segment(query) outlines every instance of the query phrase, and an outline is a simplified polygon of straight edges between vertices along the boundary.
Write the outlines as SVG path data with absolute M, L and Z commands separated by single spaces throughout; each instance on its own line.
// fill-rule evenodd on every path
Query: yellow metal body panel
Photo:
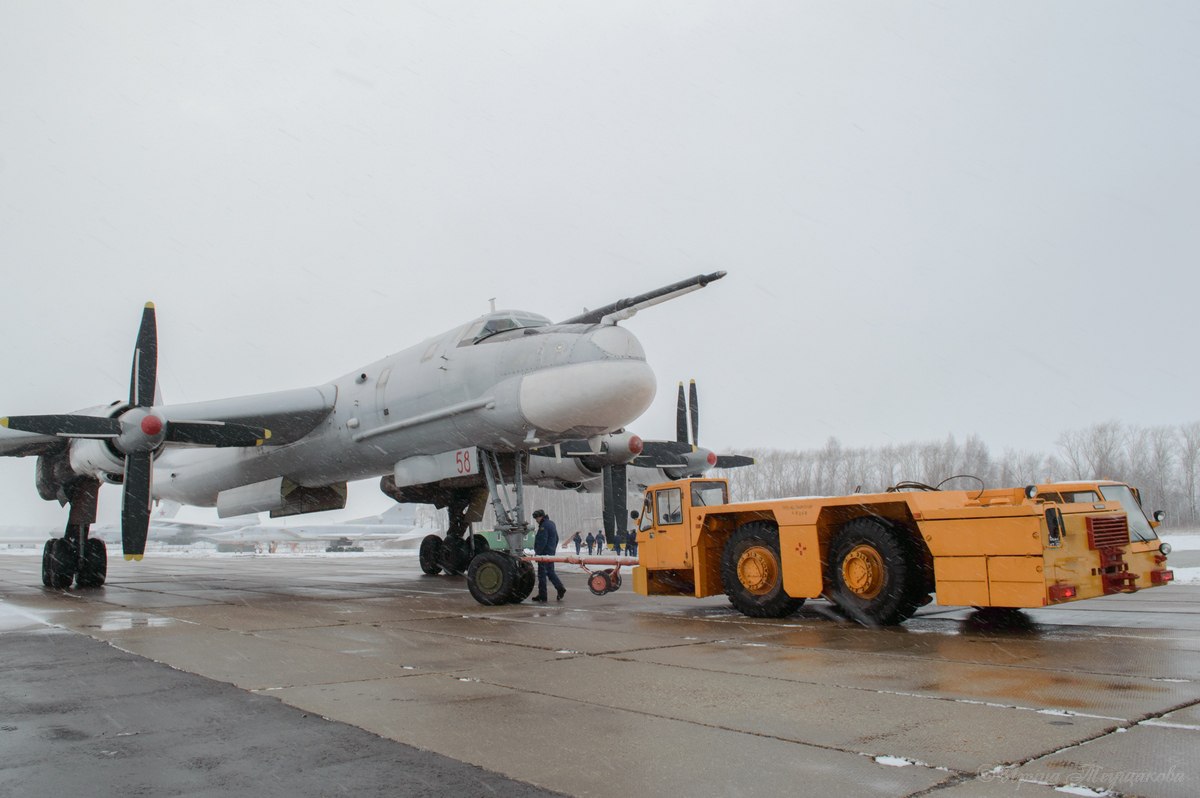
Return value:
M 934 557 L 957 557 L 987 555 L 1002 555 L 1041 554 L 1043 547 L 1040 534 L 1042 520 L 1035 509 L 1031 508 L 1023 517 L 1004 517 L 996 518 L 980 517 L 918 522 L 922 537 Z
M 989 590 L 989 601 L 992 606 L 1015 607 L 1038 607 L 1047 604 L 1047 588 L 1044 576 L 1044 569 L 1041 556 L 1034 557 L 987 557 Z
M 975 606 L 985 606 L 989 604 L 986 557 L 939 557 L 934 560 L 937 599 L 939 604 Z
M 815 598 L 823 593 L 823 561 L 817 527 L 813 525 L 780 525 L 779 532 L 784 589 L 787 594 L 792 597 Z

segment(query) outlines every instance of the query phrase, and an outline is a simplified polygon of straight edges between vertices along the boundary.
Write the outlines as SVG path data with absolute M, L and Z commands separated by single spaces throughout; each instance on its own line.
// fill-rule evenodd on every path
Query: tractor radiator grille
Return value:
M 1086 520 L 1089 546 L 1093 550 L 1127 545 L 1130 541 L 1127 517 L 1123 515 L 1105 515 L 1103 516 L 1088 516 Z

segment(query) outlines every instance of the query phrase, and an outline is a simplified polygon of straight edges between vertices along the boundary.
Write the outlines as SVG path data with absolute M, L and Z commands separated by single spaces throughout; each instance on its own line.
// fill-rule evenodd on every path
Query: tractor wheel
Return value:
M 442 543 L 442 539 L 436 535 L 427 535 L 421 542 L 419 550 L 419 561 L 421 569 L 426 575 L 438 575 L 442 570 L 440 564 Z
M 85 541 L 84 548 L 84 555 L 82 568 L 76 576 L 77 583 L 80 588 L 92 588 L 101 586 L 106 582 L 107 564 L 107 550 L 104 541 L 96 538 L 90 538 Z
M 472 596 L 481 604 L 489 606 L 499 605 L 509 602 L 518 579 L 518 572 L 516 561 L 508 555 L 500 552 L 488 551 L 476 556 L 471 562 L 467 571 L 468 588 Z
M 866 517 L 848 522 L 836 536 L 830 548 L 829 563 L 829 578 L 834 602 L 855 621 L 870 625 L 892 625 L 901 623 L 915 612 L 925 591 L 925 582 L 918 555 L 907 536 L 882 520 Z
M 791 597 L 784 591 L 778 532 L 776 525 L 765 522 L 752 522 L 737 529 L 725 545 L 722 555 L 721 572 L 725 592 L 733 606 L 744 614 L 752 617 L 781 618 L 792 614 L 804 603 L 804 599 Z

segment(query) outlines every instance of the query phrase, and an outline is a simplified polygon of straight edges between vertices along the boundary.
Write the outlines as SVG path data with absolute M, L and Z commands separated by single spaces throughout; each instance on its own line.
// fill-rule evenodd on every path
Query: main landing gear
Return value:
M 80 588 L 100 587 L 105 583 L 107 572 L 107 548 L 102 540 L 86 537 L 86 530 L 72 536 L 69 530 L 67 536 L 46 541 L 43 552 L 42 565 L 42 581 L 44 586 L 59 589 L 67 589 L 75 581 Z
M 466 573 L 473 558 L 491 548 L 483 535 L 470 535 L 470 511 L 474 496 L 473 490 L 452 494 L 448 505 L 449 527 L 445 539 L 435 535 L 428 535 L 422 540 L 419 551 L 419 561 L 422 571 L 430 576 L 443 572 L 449 575 Z
M 56 589 L 67 589 L 75 582 L 79 588 L 89 588 L 100 587 L 105 583 L 107 574 L 107 550 L 104 541 L 89 537 L 90 524 L 94 522 L 99 483 L 92 480 L 81 480 L 64 489 L 71 509 L 70 514 L 63 537 L 46 541 L 43 551 L 42 564 L 42 581 L 44 586 Z
M 467 569 L 467 584 L 472 596 L 481 604 L 491 606 L 509 603 L 519 603 L 530 596 L 535 586 L 536 574 L 532 564 L 521 559 L 528 527 L 525 520 L 522 474 L 523 470 L 523 455 L 515 453 L 513 489 L 511 495 L 502 483 L 499 456 L 494 452 L 480 450 L 481 458 L 496 521 L 496 529 L 502 533 L 506 543 L 506 550 L 488 550 L 476 553 Z

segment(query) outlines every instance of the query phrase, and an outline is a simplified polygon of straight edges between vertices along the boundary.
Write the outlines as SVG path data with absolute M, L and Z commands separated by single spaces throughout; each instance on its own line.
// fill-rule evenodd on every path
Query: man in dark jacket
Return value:
M 586 537 L 586 544 L 588 549 L 589 555 L 593 554 L 594 545 L 596 541 L 595 537 L 593 533 L 589 532 Z
M 558 545 L 558 535 L 556 526 L 552 520 L 547 517 L 544 510 L 539 509 L 534 511 L 533 518 L 538 524 L 538 529 L 535 536 L 534 547 L 534 555 L 555 555 Z M 567 591 L 554 571 L 554 562 L 537 562 L 538 587 L 537 594 L 531 599 L 536 602 L 544 602 L 548 601 L 547 592 L 547 577 L 557 590 L 557 600 L 561 601 Z

